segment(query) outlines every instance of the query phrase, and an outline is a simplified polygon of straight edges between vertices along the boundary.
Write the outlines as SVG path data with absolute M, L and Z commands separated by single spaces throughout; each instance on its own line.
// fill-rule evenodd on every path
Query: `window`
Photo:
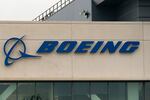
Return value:
M 16 90 L 17 86 L 16 88 L 16 83 L 0 83 L 0 100 L 16 100 Z
M 145 85 L 145 100 L 150 100 L 150 82 L 146 82 Z
M 109 100 L 126 100 L 126 87 L 125 83 L 114 82 L 110 82 L 112 83 L 109 83 Z
M 91 100 L 108 100 L 108 83 L 104 82 L 92 82 L 91 85 Z
M 30 82 L 24 83 L 26 82 L 6 83 L 2 83 L 1 81 L 0 86 L 0 100 L 150 100 L 150 82 Z
M 73 88 L 72 93 L 73 91 L 72 96 L 73 94 L 73 100 L 90 100 L 91 98 L 90 94 L 90 90 L 89 83 L 87 82 L 81 82 L 77 83 L 79 82 L 74 82 L 73 84 Z
M 36 99 L 35 90 L 36 92 L 35 87 L 35 83 L 18 83 L 18 100 L 34 100 L 35 97 Z
M 46 83 L 36 83 L 36 95 L 38 100 L 53 100 L 53 84 L 48 82 Z
M 57 82 L 59 83 L 54 83 L 54 100 L 71 100 L 72 99 L 71 94 L 72 93 L 71 90 L 71 83 L 67 82 Z
M 127 84 L 127 100 L 144 100 L 143 95 L 143 90 L 142 87 L 143 89 L 142 83 L 132 82 L 134 83 L 131 82 Z

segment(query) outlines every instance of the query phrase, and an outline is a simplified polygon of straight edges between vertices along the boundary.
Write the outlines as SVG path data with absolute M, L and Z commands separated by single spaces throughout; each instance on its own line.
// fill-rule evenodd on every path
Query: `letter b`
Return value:
M 44 42 L 40 48 L 38 49 L 37 53 L 51 53 L 55 48 L 58 44 L 60 42 L 56 41 L 44 41 Z

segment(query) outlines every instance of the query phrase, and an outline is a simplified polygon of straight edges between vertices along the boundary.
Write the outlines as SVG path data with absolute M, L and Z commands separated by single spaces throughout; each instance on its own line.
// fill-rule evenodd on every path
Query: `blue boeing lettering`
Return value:
M 56 52 L 59 53 L 69 53 L 74 51 L 74 53 L 86 53 L 88 52 L 93 53 L 97 53 L 99 51 L 101 53 L 106 53 L 107 51 L 112 54 L 113 53 L 115 53 L 119 48 L 119 53 L 132 53 L 134 52 L 139 48 L 140 42 L 136 41 L 128 41 L 124 43 L 121 41 L 119 41 L 115 43 L 112 41 L 107 41 L 106 43 L 103 41 L 96 41 L 98 42 L 90 41 L 83 41 L 80 43 L 79 43 L 76 41 L 65 41 L 61 43 L 60 42 L 60 46 L 58 46 L 59 42 L 57 41 L 45 41 L 41 46 L 37 52 L 38 53 L 49 53 L 53 52 L 56 47 Z M 79 44 L 78 47 L 77 44 L 78 44 Z M 76 45 L 77 47 L 76 49 Z M 100 50 L 101 48 L 101 52 Z
M 108 49 L 109 53 L 115 53 L 118 48 L 121 44 L 122 42 L 121 41 L 117 42 L 117 44 L 115 46 L 113 41 L 108 41 L 102 50 L 101 53 L 105 53 Z
M 134 52 L 139 48 L 140 42 L 130 41 L 126 42 L 125 43 L 122 47 L 119 52 L 122 53 L 133 53 Z
M 94 42 L 95 41 L 82 41 L 76 50 L 75 53 L 87 53 L 88 51 L 88 49 L 90 49 Z
M 44 41 L 44 42 L 40 48 L 38 49 L 37 53 L 49 53 L 53 52 L 54 48 L 55 49 L 59 42 L 57 41 Z
M 82 54 L 89 53 L 91 54 L 100 53 L 98 54 L 103 53 L 110 52 L 108 53 L 112 54 L 116 52 L 119 51 L 120 54 L 130 54 L 136 52 L 136 51 L 139 47 L 140 46 L 140 42 L 138 41 L 128 41 L 124 42 L 120 41 L 112 42 L 114 41 L 80 41 L 82 42 L 74 41 L 61 41 L 63 42 L 55 41 L 44 41 L 40 47 L 37 51 L 38 54 L 42 54 L 44 53 L 48 54 L 54 52 L 56 52 L 58 54 L 70 53 L 72 52 L 78 54 Z M 14 62 L 23 58 L 33 58 L 42 57 L 40 56 L 39 56 L 27 54 L 26 47 L 26 46 L 23 40 L 24 37 L 20 38 L 18 38 L 14 37 L 16 38 L 11 38 L 9 39 L 5 42 L 3 50 L 6 57 L 4 63 L 7 66 L 9 66 L 13 64 Z M 13 54 L 15 51 L 15 49 L 19 44 L 22 48 L 21 47 L 19 51 L 16 50 L 16 52 L 18 52 L 20 54 L 19 57 L 15 57 Z M 9 46 L 9 43 L 14 44 L 11 46 Z
M 68 53 L 72 52 L 75 47 L 76 47 L 77 43 L 76 41 L 66 41 L 62 42 L 62 43 L 57 50 L 57 53 Z

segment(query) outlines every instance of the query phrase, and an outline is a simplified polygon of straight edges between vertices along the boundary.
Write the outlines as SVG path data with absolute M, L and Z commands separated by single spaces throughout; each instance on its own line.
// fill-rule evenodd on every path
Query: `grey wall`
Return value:
M 150 0 L 139 0 L 139 14 L 140 20 L 147 21 L 147 20 L 150 21 Z
M 83 0 L 76 0 L 70 4 L 55 14 L 48 19 L 48 20 L 63 21 L 91 21 L 92 19 L 92 15 L 91 17 L 92 13 L 91 0 L 85 0 L 87 1 Z M 90 14 L 89 18 L 88 19 L 82 15 L 79 14 L 83 11 L 81 10 L 87 10 Z

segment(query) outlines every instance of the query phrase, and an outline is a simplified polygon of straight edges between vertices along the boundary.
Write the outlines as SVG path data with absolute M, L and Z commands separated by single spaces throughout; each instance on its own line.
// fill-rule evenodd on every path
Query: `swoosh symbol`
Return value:
M 21 40 L 25 37 L 24 36 L 20 38 L 11 38 L 6 41 L 4 45 L 3 51 L 4 51 L 6 57 L 5 60 L 4 64 L 7 66 L 10 66 L 11 65 L 16 61 L 23 58 L 36 58 L 41 56 L 39 56 L 31 55 L 26 53 L 26 46 L 24 42 Z M 23 51 L 20 50 L 19 53 L 20 53 L 20 57 L 16 58 L 11 57 L 11 54 L 12 52 L 16 47 L 20 42 L 23 46 Z M 8 52 L 6 50 L 8 43 L 12 41 L 16 41 L 12 47 L 10 48 Z

